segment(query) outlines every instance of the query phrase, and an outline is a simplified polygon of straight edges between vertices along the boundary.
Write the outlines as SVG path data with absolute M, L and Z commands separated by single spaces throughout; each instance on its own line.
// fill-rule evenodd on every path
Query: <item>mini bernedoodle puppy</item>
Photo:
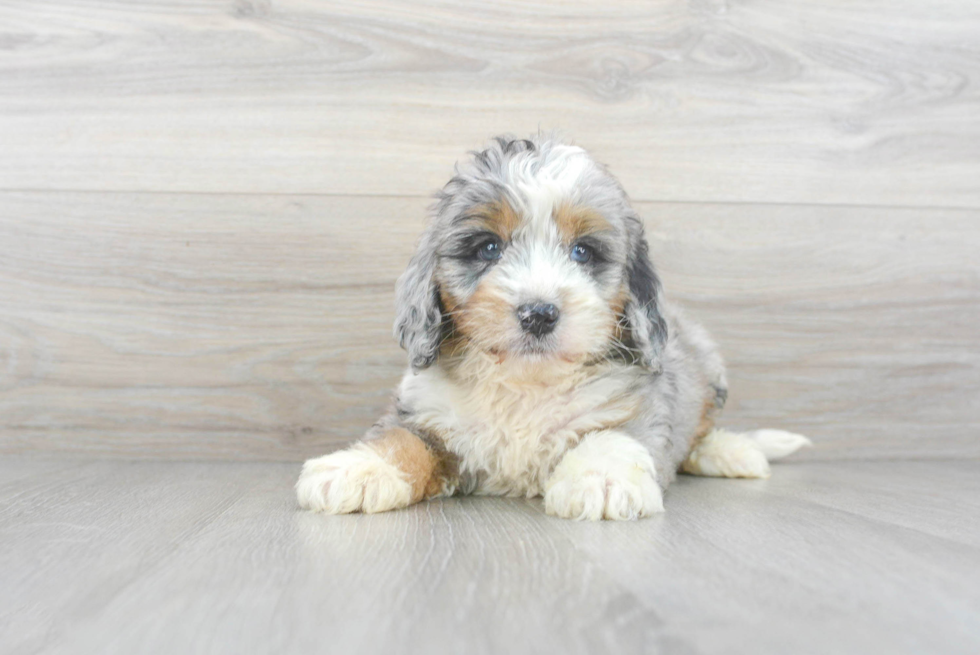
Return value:
M 378 512 L 402 508 L 426 499 L 460 493 L 535 497 L 543 494 L 546 513 L 571 519 L 635 519 L 663 511 L 663 494 L 678 470 L 697 475 L 756 478 L 769 476 L 769 461 L 786 455 L 809 442 L 803 436 L 771 429 L 739 434 L 713 428 L 715 417 L 727 398 L 724 361 L 706 331 L 666 301 L 649 256 L 642 224 L 619 183 L 582 149 L 547 136 L 524 139 L 499 137 L 465 164 L 438 194 L 433 217 L 397 287 L 396 337 L 410 357 L 410 367 L 399 384 L 391 411 L 350 448 L 305 462 L 296 490 L 301 507 L 329 513 Z

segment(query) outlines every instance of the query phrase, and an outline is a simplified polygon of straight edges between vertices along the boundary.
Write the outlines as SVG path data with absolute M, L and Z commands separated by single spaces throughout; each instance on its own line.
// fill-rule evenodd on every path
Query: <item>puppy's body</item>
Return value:
M 664 374 L 656 375 L 643 368 L 609 360 L 585 364 L 560 360 L 530 365 L 522 361 L 512 361 L 472 350 L 448 365 L 437 365 L 418 373 L 408 372 L 399 387 L 399 423 L 459 457 L 460 490 L 470 493 L 535 496 L 544 494 L 547 480 L 563 456 L 587 434 L 600 430 L 621 429 L 645 445 L 653 456 L 661 486 L 665 489 L 689 451 L 698 426 L 713 409 L 716 392 L 712 389 L 705 360 L 713 351 L 701 352 L 678 336 L 671 336 L 664 354 Z M 668 321 L 670 335 L 680 335 L 679 322 Z
M 552 141 L 499 138 L 453 178 L 440 195 L 433 220 L 404 276 L 399 280 L 396 334 L 413 363 L 399 386 L 393 411 L 371 429 L 363 442 L 349 449 L 307 462 L 296 489 L 302 506 L 330 512 L 380 511 L 451 493 L 544 496 L 547 512 L 570 518 L 635 518 L 662 510 L 662 495 L 680 467 L 697 474 L 754 477 L 767 476 L 766 443 L 778 440 L 790 452 L 807 441 L 800 436 L 768 431 L 752 436 L 712 431 L 714 413 L 723 406 L 727 393 L 723 362 L 708 334 L 665 301 L 648 256 L 641 223 L 617 182 L 581 149 Z

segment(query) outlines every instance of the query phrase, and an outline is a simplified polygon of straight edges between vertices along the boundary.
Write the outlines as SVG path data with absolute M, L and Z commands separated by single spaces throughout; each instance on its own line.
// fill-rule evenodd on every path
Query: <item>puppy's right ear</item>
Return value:
M 417 250 L 404 273 L 399 277 L 396 287 L 396 318 L 394 326 L 394 335 L 400 346 L 408 352 L 411 366 L 416 371 L 430 367 L 436 359 L 441 341 L 443 316 L 437 285 L 434 278 L 436 263 L 436 257 L 434 245 L 426 232 L 421 239 Z

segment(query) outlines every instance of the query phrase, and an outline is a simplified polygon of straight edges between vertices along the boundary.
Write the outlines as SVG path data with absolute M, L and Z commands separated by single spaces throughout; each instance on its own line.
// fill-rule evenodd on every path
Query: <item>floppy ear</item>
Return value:
M 436 259 L 435 250 L 427 233 L 421 240 L 417 250 L 404 273 L 399 277 L 396 287 L 396 318 L 394 326 L 394 335 L 400 346 L 408 352 L 411 366 L 415 370 L 427 368 L 435 361 L 442 338 L 442 323 L 443 315 L 437 287 L 434 278 Z
M 661 370 L 661 354 L 666 344 L 668 333 L 667 324 L 661 313 L 661 285 L 649 257 L 647 243 L 640 227 L 633 236 L 633 243 L 626 265 L 628 297 L 624 312 L 633 342 L 639 351 L 641 364 L 656 371 Z

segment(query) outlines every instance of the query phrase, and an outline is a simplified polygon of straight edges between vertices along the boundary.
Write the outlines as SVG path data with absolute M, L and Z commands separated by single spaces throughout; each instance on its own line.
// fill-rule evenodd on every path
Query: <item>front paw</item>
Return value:
M 546 512 L 551 515 L 578 520 L 633 520 L 663 511 L 663 495 L 656 480 L 652 460 L 648 452 L 638 443 L 624 435 L 617 435 L 620 439 L 612 439 L 604 436 L 591 442 L 585 441 L 565 456 L 548 481 L 544 497 Z
M 339 514 L 356 512 L 375 513 L 405 507 L 412 503 L 412 487 L 400 470 L 385 460 L 379 453 L 363 444 L 358 444 L 348 449 L 306 461 L 296 487 L 298 502 L 305 509 L 332 514 Z

